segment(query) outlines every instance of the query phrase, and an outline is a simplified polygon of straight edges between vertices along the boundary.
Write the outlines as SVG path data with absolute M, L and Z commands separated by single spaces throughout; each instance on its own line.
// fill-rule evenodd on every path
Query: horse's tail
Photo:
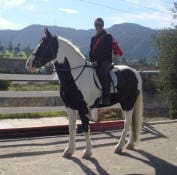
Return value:
M 138 87 L 139 93 L 134 106 L 134 110 L 132 120 L 132 130 L 134 143 L 138 144 L 140 140 L 140 132 L 142 124 L 143 112 L 143 102 L 142 87 L 142 80 L 140 75 L 137 71 L 136 73 L 136 76 L 138 80 Z

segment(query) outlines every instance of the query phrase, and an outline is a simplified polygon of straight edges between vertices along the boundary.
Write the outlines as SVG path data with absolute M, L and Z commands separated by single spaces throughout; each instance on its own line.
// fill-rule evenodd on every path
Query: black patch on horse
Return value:
M 37 52 L 32 54 L 35 55 L 36 58 L 35 59 L 33 62 L 33 66 L 35 66 L 37 68 L 44 66 L 44 65 L 57 57 L 58 48 L 59 48 L 58 38 L 55 36 L 51 36 L 49 33 L 47 36 L 42 38 L 41 41 L 40 45 L 37 51 L 35 51 Z
M 136 76 L 134 72 L 132 70 L 128 69 L 123 69 L 125 70 L 120 70 L 116 72 L 116 73 L 118 80 L 118 84 L 117 88 L 118 90 L 116 96 L 114 95 L 112 95 L 112 100 L 115 101 L 115 100 L 119 102 L 120 103 L 123 110 L 128 111 L 132 109 L 133 109 L 135 103 L 138 95 L 139 95 L 138 85 L 138 81 Z
M 88 132 L 88 127 L 89 121 L 87 116 L 88 112 L 88 110 L 86 102 L 85 102 L 82 94 L 76 85 L 72 75 L 70 66 L 68 61 L 66 57 L 65 58 L 64 63 L 60 64 L 57 62 L 55 62 L 55 66 L 60 82 L 60 95 L 66 107 L 70 107 L 71 109 L 78 110 L 80 115 L 81 120 L 83 125 L 83 130 L 84 132 Z

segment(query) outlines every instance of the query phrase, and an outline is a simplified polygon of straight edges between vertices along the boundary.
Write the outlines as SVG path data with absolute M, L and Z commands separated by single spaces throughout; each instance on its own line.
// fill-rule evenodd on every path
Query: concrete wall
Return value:
M 26 68 L 25 70 L 26 60 L 18 59 L 13 59 L 1 58 L 0 61 L 0 73 L 27 73 Z

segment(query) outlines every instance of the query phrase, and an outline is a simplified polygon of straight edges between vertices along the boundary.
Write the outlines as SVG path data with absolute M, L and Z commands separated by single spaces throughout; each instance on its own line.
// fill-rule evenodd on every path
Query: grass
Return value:
M 99 109 L 98 112 L 99 120 L 102 121 L 111 121 L 118 120 L 122 120 L 122 113 L 120 109 L 114 108 L 116 109 Z
M 20 84 L 12 84 L 8 87 L 8 91 L 58 91 L 59 89 L 59 85 L 51 84 L 22 84 L 24 85 Z
M 44 112 L 28 113 L 22 113 L 6 114 L 0 114 L 0 119 L 16 119 L 20 118 L 18 119 L 27 118 L 36 118 L 51 117 L 57 117 L 66 116 L 66 112 L 64 111 L 54 111 L 52 112 Z
M 67 113 L 64 111 L 54 111 L 52 112 L 43 112 L 27 113 L 22 113 L 6 114 L 0 114 L 0 119 L 36 119 L 43 118 L 60 117 L 67 116 Z M 122 118 L 120 114 L 115 114 L 111 115 L 111 114 L 108 116 L 102 116 L 100 119 L 100 121 L 108 121 L 121 120 Z
M 6 50 L 0 51 L 0 58 L 6 58 L 10 59 L 17 58 L 23 59 L 27 59 L 28 56 L 27 55 L 24 51 L 19 51 L 18 53 L 12 52 L 14 51 L 10 52 L 9 50 L 5 49 Z
M 122 120 L 122 116 L 119 114 L 116 115 L 115 113 L 114 115 L 112 115 L 108 117 L 103 117 L 103 119 L 101 120 L 106 121 L 111 121 L 118 120 Z

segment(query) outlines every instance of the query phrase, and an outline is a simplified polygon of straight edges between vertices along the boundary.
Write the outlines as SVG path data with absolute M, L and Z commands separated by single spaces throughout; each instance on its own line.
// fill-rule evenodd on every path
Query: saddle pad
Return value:
M 115 71 L 118 71 L 113 69 L 111 70 L 110 71 L 110 76 L 112 80 L 113 83 L 111 83 L 111 87 L 113 85 L 115 88 L 118 84 L 118 82 L 117 77 L 115 73 Z M 96 72 L 93 68 L 93 75 L 97 85 L 97 87 L 98 85 L 101 90 L 101 85 Z
M 117 77 L 114 71 L 114 69 L 110 71 L 110 75 L 113 83 L 114 85 L 114 87 L 116 87 L 118 83 Z M 116 71 L 116 70 L 115 69 L 115 71 Z

